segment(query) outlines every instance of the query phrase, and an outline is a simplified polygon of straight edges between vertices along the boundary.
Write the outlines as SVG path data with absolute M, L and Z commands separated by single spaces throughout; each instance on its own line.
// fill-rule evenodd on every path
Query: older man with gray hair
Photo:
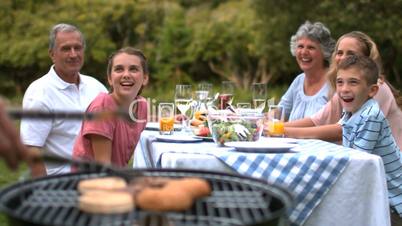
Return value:
M 101 92 L 107 92 L 105 86 L 93 77 L 79 74 L 84 62 L 85 39 L 83 35 L 75 26 L 68 24 L 57 24 L 51 29 L 49 37 L 49 55 L 53 63 L 48 73 L 31 83 L 24 95 L 22 106 L 24 110 L 37 110 L 45 112 L 66 111 L 80 111 L 84 112 L 91 101 Z M 33 151 L 40 151 L 66 158 L 71 158 L 74 143 L 81 126 L 81 120 L 65 120 L 61 119 L 45 120 L 22 119 L 20 129 L 22 142 L 29 147 Z M 45 162 L 39 162 L 30 164 L 32 177 L 36 177 L 70 172 L 70 166 Z

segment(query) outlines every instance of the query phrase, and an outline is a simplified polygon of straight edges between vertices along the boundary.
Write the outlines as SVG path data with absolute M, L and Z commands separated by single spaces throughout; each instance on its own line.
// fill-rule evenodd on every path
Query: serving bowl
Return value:
M 257 141 L 261 136 L 263 129 L 263 124 L 264 114 L 253 111 L 244 111 L 234 112 L 227 110 L 214 110 L 208 112 L 208 125 L 214 142 L 220 146 L 224 146 L 225 142 L 240 141 Z

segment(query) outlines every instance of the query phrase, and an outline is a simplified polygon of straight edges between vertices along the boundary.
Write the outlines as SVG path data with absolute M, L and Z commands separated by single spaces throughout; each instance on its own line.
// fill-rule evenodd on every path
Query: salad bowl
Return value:
M 252 112 L 236 112 L 225 110 L 214 110 L 208 112 L 208 126 L 212 136 L 214 142 L 220 146 L 224 146 L 225 142 L 242 141 L 257 141 L 261 136 L 263 128 L 263 122 L 264 116 L 262 113 Z

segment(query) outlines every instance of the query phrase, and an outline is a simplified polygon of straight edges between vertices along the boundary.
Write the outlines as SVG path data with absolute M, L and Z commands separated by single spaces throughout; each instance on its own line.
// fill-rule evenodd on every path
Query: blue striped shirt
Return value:
M 384 164 L 388 190 L 388 195 L 390 204 L 402 218 L 402 162 L 399 149 L 392 135 L 389 124 L 379 106 L 375 100 L 369 98 L 355 114 L 345 113 L 340 122 L 343 128 L 343 144 L 344 146 L 360 150 L 380 156 Z

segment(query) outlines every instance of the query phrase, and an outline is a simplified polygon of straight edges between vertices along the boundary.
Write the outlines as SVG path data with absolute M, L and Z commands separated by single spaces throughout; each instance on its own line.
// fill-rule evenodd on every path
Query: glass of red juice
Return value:
M 222 81 L 221 88 L 221 93 L 219 96 L 219 109 L 225 109 L 230 105 L 232 104 L 234 92 L 234 83 L 230 81 Z

